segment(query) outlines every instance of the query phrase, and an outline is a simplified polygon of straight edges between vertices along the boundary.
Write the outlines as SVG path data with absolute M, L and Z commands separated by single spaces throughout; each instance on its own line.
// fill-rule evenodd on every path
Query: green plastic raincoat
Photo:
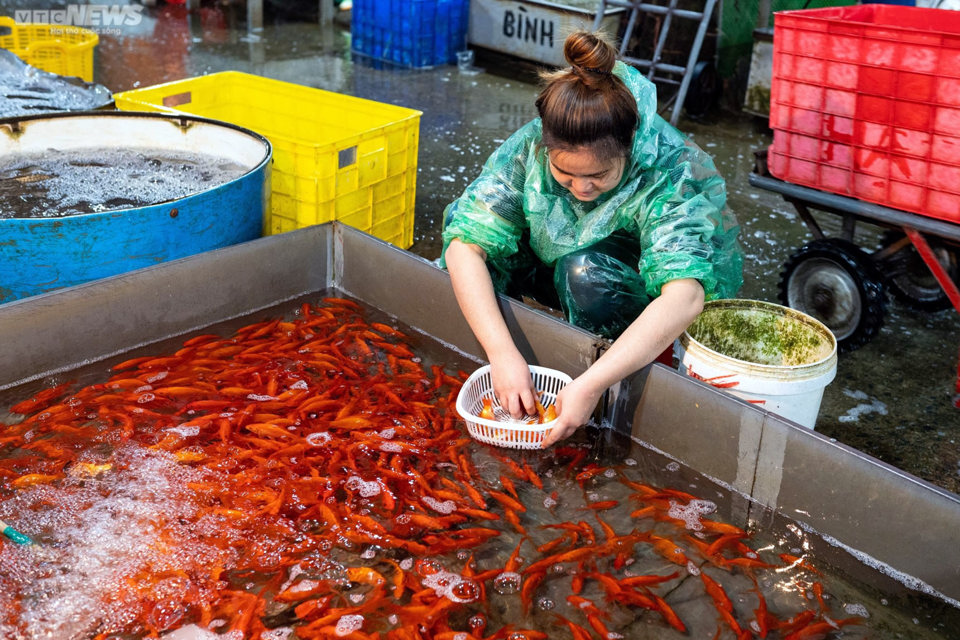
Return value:
M 635 69 L 617 61 L 614 71 L 636 97 L 640 118 L 631 153 L 619 185 L 590 202 L 581 202 L 552 178 L 541 139 L 541 123 L 539 117 L 518 130 L 489 157 L 477 179 L 445 210 L 443 236 L 444 252 L 454 238 L 479 246 L 486 252 L 495 287 L 502 293 L 512 271 L 522 266 L 518 257 L 531 251 L 544 265 L 553 265 L 561 257 L 604 240 L 616 232 L 635 238 L 640 250 L 638 277 L 624 284 L 647 302 L 658 296 L 664 283 L 688 277 L 700 281 L 708 299 L 734 297 L 742 283 L 742 253 L 737 242 L 738 226 L 726 206 L 726 188 L 711 158 L 657 114 L 656 88 Z M 528 239 L 529 249 L 519 246 Z

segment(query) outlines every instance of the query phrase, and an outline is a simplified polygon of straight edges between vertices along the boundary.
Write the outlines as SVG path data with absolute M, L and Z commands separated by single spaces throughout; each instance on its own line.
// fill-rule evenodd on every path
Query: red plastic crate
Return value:
M 770 174 L 785 180 L 936 218 L 960 223 L 960 12 L 895 5 L 869 4 L 853 6 L 779 12 L 775 14 L 770 120 L 774 135 L 768 159 Z

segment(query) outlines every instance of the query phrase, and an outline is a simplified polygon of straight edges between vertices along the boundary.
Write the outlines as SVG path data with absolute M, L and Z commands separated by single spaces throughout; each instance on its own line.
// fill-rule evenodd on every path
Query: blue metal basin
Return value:
M 264 211 L 269 210 L 271 145 L 267 139 L 251 131 L 227 123 L 195 117 L 123 112 L 88 112 L 1 120 L 0 125 L 0 163 L 23 153 L 43 153 L 49 149 L 70 151 L 127 148 L 154 148 L 207 153 L 227 158 L 245 168 L 247 172 L 223 184 L 179 198 L 146 206 L 56 217 L 0 218 L 0 303 L 7 302 L 261 237 Z

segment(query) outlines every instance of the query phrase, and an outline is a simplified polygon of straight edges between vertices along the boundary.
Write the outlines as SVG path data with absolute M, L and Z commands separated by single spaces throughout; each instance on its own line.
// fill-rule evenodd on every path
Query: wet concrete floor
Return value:
M 443 209 L 476 176 L 485 158 L 507 136 L 535 115 L 533 100 L 538 90 L 528 65 L 480 55 L 475 72 L 460 72 L 455 65 L 423 70 L 393 69 L 351 55 L 349 29 L 341 25 L 322 27 L 309 22 L 281 21 L 268 13 L 264 31 L 254 38 L 247 34 L 242 7 L 228 6 L 205 7 L 191 14 L 182 6 L 163 5 L 144 13 L 144 19 L 136 27 L 123 27 L 119 34 L 102 33 L 97 51 L 96 80 L 115 92 L 225 70 L 237 70 L 421 110 L 414 252 L 432 260 L 440 254 L 439 232 Z M 952 407 L 960 348 L 960 314 L 952 310 L 933 313 L 914 312 L 891 299 L 884 326 L 877 337 L 859 350 L 841 355 L 836 379 L 825 389 L 817 431 L 952 492 L 960 492 L 960 410 Z M 678 126 L 714 156 L 728 184 L 729 204 L 738 216 L 747 257 L 741 297 L 778 302 L 779 275 L 786 258 L 812 237 L 792 206 L 776 194 L 751 187 L 747 179 L 754 166 L 754 153 L 773 142 L 762 120 L 725 110 L 698 122 L 682 119 Z M 856 237 L 858 246 L 873 250 L 880 230 L 860 224 Z M 840 235 L 840 217 L 829 214 L 814 214 L 829 237 Z

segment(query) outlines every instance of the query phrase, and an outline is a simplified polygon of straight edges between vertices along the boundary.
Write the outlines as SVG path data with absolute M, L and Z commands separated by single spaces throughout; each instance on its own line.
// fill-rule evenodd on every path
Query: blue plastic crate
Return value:
M 352 11 L 352 50 L 357 53 L 405 67 L 425 67 L 456 63 L 456 52 L 466 49 L 469 0 L 354 0 Z

